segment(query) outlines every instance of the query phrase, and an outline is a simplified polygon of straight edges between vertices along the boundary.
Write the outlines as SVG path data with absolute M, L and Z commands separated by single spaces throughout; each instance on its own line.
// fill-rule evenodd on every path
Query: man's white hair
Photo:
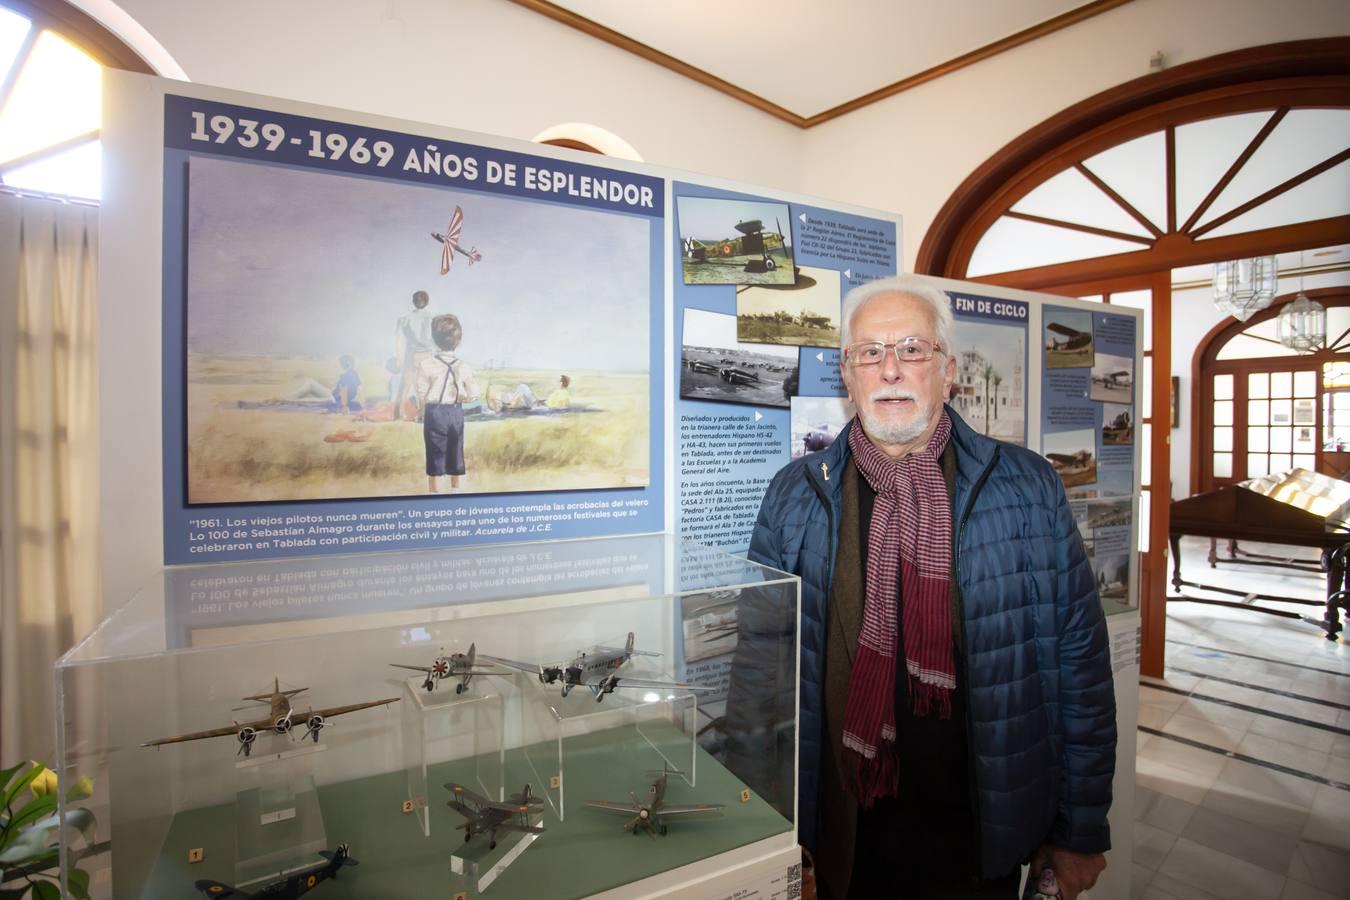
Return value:
M 900 294 L 921 300 L 928 305 L 934 325 L 934 335 L 940 350 L 950 355 L 952 348 L 953 316 L 949 296 L 924 276 L 912 275 L 898 275 L 865 283 L 850 290 L 842 301 L 841 322 L 841 349 L 846 348 L 852 343 L 852 320 L 867 301 L 880 295 L 891 294 Z

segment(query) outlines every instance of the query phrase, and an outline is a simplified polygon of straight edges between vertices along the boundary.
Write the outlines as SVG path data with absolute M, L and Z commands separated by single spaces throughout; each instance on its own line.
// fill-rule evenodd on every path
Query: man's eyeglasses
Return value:
M 859 342 L 848 346 L 845 350 L 846 364 L 853 367 L 877 365 L 883 362 L 888 349 L 893 351 L 896 359 L 902 363 L 919 363 L 931 360 L 935 352 L 942 353 L 942 349 L 926 339 L 910 336 L 892 344 L 876 341 Z

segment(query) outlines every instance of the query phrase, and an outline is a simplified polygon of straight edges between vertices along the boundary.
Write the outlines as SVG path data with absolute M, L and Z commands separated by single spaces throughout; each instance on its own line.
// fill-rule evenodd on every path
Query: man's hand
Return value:
M 1063 900 L 1076 900 L 1080 892 L 1091 888 L 1106 866 L 1104 854 L 1083 854 L 1047 845 L 1042 846 L 1033 857 L 1029 877 L 1034 880 L 1047 864 L 1054 870 Z

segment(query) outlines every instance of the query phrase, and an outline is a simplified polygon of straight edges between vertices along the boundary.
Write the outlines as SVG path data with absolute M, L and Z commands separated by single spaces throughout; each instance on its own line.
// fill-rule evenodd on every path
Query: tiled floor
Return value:
M 1253 612 L 1175 601 L 1168 606 L 1166 679 L 1145 679 L 1141 686 L 1137 761 L 1132 900 L 1211 900 L 1327 900 L 1350 897 L 1350 646 L 1327 641 L 1314 625 Z M 1323 594 L 1322 577 L 1243 565 L 1223 565 L 1212 571 L 1205 562 L 1208 541 L 1187 538 L 1182 544 L 1183 578 L 1253 591 L 1316 598 Z M 1281 606 L 1320 619 L 1320 608 Z M 1291 549 L 1243 545 L 1244 549 L 1291 553 Z

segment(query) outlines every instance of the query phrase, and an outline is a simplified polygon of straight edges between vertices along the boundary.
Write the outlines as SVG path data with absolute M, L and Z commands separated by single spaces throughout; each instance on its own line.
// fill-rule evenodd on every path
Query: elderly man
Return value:
M 1053 868 L 1065 899 L 1092 885 L 1105 864 L 1116 738 L 1114 697 L 1104 617 L 1085 552 L 1061 483 L 1047 462 L 1030 451 L 978 435 L 944 404 L 955 375 L 949 298 L 920 277 L 875 281 L 850 291 L 843 304 L 841 371 L 858 416 L 827 449 L 788 464 L 769 486 L 753 535 L 750 558 L 801 576 L 799 831 L 803 845 L 816 853 L 818 883 L 826 898 L 1016 898 L 1021 864 Z

